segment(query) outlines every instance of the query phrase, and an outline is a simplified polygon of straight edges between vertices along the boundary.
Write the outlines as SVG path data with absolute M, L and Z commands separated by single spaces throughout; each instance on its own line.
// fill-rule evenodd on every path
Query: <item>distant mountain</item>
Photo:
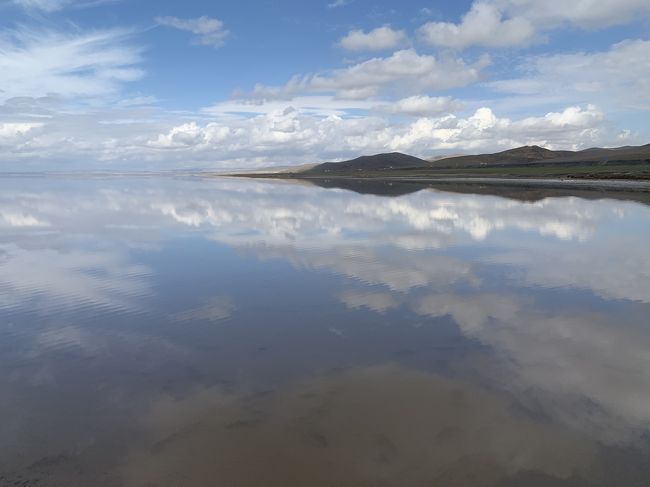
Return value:
M 342 162 L 329 162 L 317 165 L 299 173 L 309 176 L 313 176 L 343 173 L 375 171 L 387 171 L 399 169 L 424 168 L 433 169 L 497 167 L 548 164 L 627 162 L 650 162 L 650 144 L 637 147 L 629 146 L 611 149 L 601 148 L 592 148 L 581 151 L 555 151 L 534 145 L 521 147 L 491 154 L 468 155 L 456 156 L 434 159 L 429 161 L 405 154 L 396 152 L 365 156 Z
M 427 159 L 430 162 L 434 162 L 439 161 L 445 159 L 456 157 L 460 157 L 468 154 L 462 153 L 453 153 L 451 154 L 447 154 L 434 156 Z
M 429 162 L 419 158 L 398 152 L 359 157 L 352 160 L 340 162 L 329 162 L 321 164 L 302 172 L 304 174 L 323 174 L 340 172 L 361 171 L 386 170 L 419 167 L 430 167 Z
M 455 167 L 474 166 L 498 164 L 523 164 L 542 161 L 546 161 L 561 157 L 568 157 L 575 153 L 568 151 L 554 151 L 534 145 L 535 146 L 525 146 L 496 153 L 491 154 L 471 155 L 447 158 L 437 161 L 438 163 L 431 166 L 436 167 L 442 166 L 447 167 Z
M 451 168 L 493 166 L 516 165 L 542 163 L 552 164 L 573 163 L 627 161 L 641 161 L 650 159 L 650 144 L 637 147 L 629 146 L 611 149 L 601 148 L 592 148 L 581 151 L 554 151 L 537 146 L 526 146 L 491 154 L 472 155 L 448 158 L 437 161 L 430 167 L 443 168 Z

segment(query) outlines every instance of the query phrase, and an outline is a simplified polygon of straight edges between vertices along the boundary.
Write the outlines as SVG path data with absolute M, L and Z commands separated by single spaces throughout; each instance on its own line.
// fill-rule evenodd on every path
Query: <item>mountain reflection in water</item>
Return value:
M 432 486 L 647 486 L 650 475 L 650 211 L 642 195 L 609 194 L 604 200 L 584 191 L 577 196 L 553 193 L 472 194 L 469 188 L 327 187 L 285 182 L 156 178 L 49 178 L 0 179 L 0 411 L 7 420 L 0 423 L 0 485 L 43 486 Z

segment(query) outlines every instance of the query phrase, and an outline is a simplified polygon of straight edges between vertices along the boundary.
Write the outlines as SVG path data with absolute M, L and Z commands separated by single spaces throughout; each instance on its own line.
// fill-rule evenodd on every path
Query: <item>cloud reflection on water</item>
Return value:
M 546 480 L 590 477 L 596 460 L 597 445 L 586 438 L 550 423 L 514 414 L 507 396 L 432 374 L 406 369 L 392 364 L 356 369 L 315 378 L 272 395 L 227 394 L 217 389 L 202 389 L 181 400 L 164 396 L 155 404 L 147 421 L 150 428 L 149 443 L 133 448 L 125 470 L 126 486 L 167 485 L 177 477 L 192 485 L 210 485 L 216 481 L 225 485 L 256 486 L 353 486 L 394 485 L 397 478 L 401 485 L 499 486 L 506 479 L 532 474 Z
M 71 192 L 65 183 L 25 183 L 22 190 L 10 188 L 0 193 L 0 311 L 37 311 L 43 316 L 62 316 L 33 331 L 22 331 L 21 360 L 41 358 L 43 363 L 11 372 L 12 387 L 57 387 L 67 378 L 49 357 L 64 352 L 95 360 L 109 369 L 127 353 L 133 368 L 143 350 L 152 371 L 162 364 L 201 369 L 199 384 L 174 385 L 173 394 L 159 394 L 144 385 L 137 402 L 152 444 L 134 445 L 124 473 L 134 486 L 191 472 L 198 483 L 215 469 L 253 484 L 272 466 L 301 463 L 321 472 L 327 460 L 341 466 L 331 479 L 381 482 L 409 470 L 413 486 L 433 477 L 452 485 L 473 485 L 479 477 L 492 486 L 521 475 L 544 475 L 569 481 L 573 475 L 592 475 L 599 445 L 639 447 L 650 424 L 650 330 L 646 329 L 650 303 L 650 208 L 620 201 L 554 197 L 530 203 L 497 197 L 427 191 L 391 198 L 280 183 L 225 180 L 195 181 L 153 179 L 137 181 L 78 181 Z M 316 352 L 293 346 L 295 330 L 317 326 L 321 307 L 306 312 L 299 301 L 253 303 L 242 289 L 255 287 L 257 279 L 269 279 L 268 293 L 288 285 L 296 295 L 326 280 L 331 284 L 315 306 L 341 306 L 331 314 L 337 321 L 324 325 L 343 350 L 362 318 L 410 333 L 409 325 L 437 327 L 451 320 L 467 343 L 480 343 L 482 351 L 456 356 L 447 364 L 454 377 L 404 366 L 359 356 L 361 364 L 330 376 L 317 375 L 279 386 L 272 398 L 258 404 L 245 399 L 245 382 L 232 389 L 211 385 L 210 344 L 223 341 L 225 350 L 250 342 L 262 356 L 267 348 L 244 334 L 260 321 L 273 333 L 273 315 L 296 320 L 296 329 L 276 331 L 286 347 L 277 357 L 309 361 Z M 206 270 L 206 279 L 190 275 L 183 288 L 166 266 L 171 250 L 199 241 L 210 246 L 182 254 L 187 262 Z M 127 327 L 93 329 L 84 323 L 65 322 L 82 310 L 97 316 L 116 312 Z M 300 278 L 289 285 L 260 274 L 275 262 L 286 264 Z M 232 267 L 221 275 L 208 256 L 233 248 Z M 136 387 L 112 384 L 107 377 L 102 385 L 116 399 L 136 395 Z M 225 336 L 221 327 L 203 326 L 198 345 L 188 338 L 202 324 L 237 323 Z M 355 407 L 378 413 L 356 429 L 345 418 L 364 416 Z M 254 361 L 233 356 L 239 378 L 253 375 L 243 366 Z M 244 470 L 251 455 L 261 457 L 264 468 Z M 357 346 L 367 354 L 374 336 L 362 336 Z M 391 417 L 405 418 L 404 432 L 386 420 Z M 237 287 L 238 271 L 249 280 L 246 288 Z M 195 368 L 193 350 L 207 351 Z M 337 348 L 324 349 L 334 367 Z M 322 457 L 323 443 L 337 446 Z M 372 435 L 383 428 L 387 433 L 382 440 Z M 0 328 L 18 337 L 15 326 Z M 460 405 L 454 402 L 458 394 L 468 399 Z M 264 458 L 259 447 L 274 454 Z M 194 427 L 198 417 L 206 429 Z M 245 412 L 255 412 L 252 424 Z M 294 309 L 295 318 L 281 310 Z M 484 443 L 500 437 L 498 445 Z

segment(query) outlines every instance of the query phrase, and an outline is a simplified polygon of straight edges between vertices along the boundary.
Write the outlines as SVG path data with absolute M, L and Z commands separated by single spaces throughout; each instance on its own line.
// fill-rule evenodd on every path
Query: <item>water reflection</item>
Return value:
M 186 473 L 185 481 L 191 485 L 206 485 L 217 478 L 223 485 L 296 485 L 429 485 L 488 486 L 501 485 L 505 479 L 532 473 L 541 479 L 568 479 L 588 473 L 596 461 L 596 445 L 582 437 L 555 425 L 514 413 L 507 397 L 436 375 L 389 365 L 355 369 L 310 380 L 273 395 L 229 395 L 216 390 L 200 390 L 181 400 L 162 398 L 154 405 L 149 423 L 154 435 L 153 444 L 134 451 L 126 467 L 127 485 L 161 485 L 182 472 Z
M 393 192 L 391 197 L 290 183 L 225 180 L 136 179 L 52 180 L 0 180 L 0 413 L 14 420 L 0 427 L 0 485 L 21 481 L 42 485 L 478 485 L 644 485 L 649 473 L 650 383 L 650 254 L 650 207 L 630 201 L 563 196 L 528 200 L 430 190 Z

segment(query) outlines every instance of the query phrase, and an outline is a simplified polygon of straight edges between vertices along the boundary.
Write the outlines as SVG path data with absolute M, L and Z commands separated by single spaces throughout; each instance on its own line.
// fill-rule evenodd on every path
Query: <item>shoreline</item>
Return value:
M 650 180 L 644 179 L 577 178 L 511 177 L 446 176 L 432 177 L 384 176 L 379 177 L 331 176 L 313 176 L 293 174 L 215 174 L 210 177 L 232 177 L 256 179 L 335 182 L 335 181 L 350 182 L 407 183 L 428 185 L 433 184 L 455 184 L 500 185 L 537 188 L 541 187 L 571 189 L 617 190 L 650 192 Z

